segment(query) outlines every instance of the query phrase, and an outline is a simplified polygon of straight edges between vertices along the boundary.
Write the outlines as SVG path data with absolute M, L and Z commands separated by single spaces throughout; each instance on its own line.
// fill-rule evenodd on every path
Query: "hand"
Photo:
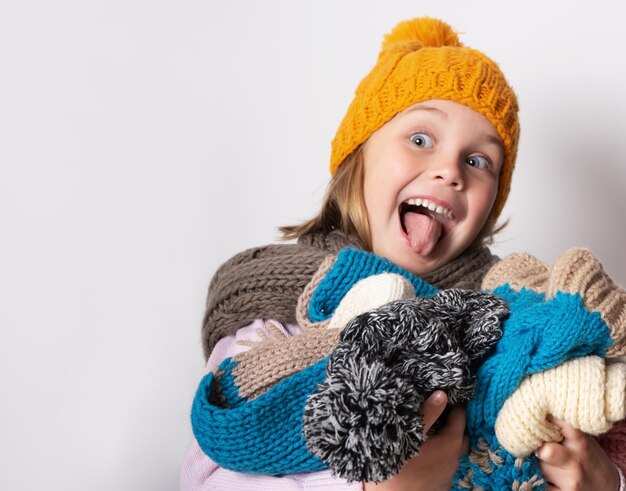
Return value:
M 535 453 L 539 461 L 539 466 L 548 484 L 547 491 L 594 491 L 598 490 L 615 491 L 619 490 L 619 477 L 615 466 L 594 438 L 574 428 L 565 422 L 552 417 L 551 421 L 561 429 L 563 440 L 559 443 L 553 442 L 543 444 Z
M 449 413 L 446 424 L 435 434 L 429 437 L 420 449 L 420 453 L 407 461 L 397 475 L 382 483 L 365 483 L 364 491 L 448 491 L 451 487 L 453 478 L 458 466 L 460 456 L 468 451 L 469 441 L 465 433 L 465 410 L 460 407 L 455 407 Z M 435 391 L 422 405 L 425 430 L 426 434 L 445 408 L 447 403 L 447 395 L 441 391 Z

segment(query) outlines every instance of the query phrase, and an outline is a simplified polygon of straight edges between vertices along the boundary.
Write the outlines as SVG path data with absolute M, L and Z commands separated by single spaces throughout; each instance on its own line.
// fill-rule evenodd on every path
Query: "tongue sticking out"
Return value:
M 417 254 L 425 256 L 431 253 L 438 241 L 442 233 L 442 225 L 429 216 L 412 212 L 408 212 L 404 214 L 404 223 L 412 250 Z

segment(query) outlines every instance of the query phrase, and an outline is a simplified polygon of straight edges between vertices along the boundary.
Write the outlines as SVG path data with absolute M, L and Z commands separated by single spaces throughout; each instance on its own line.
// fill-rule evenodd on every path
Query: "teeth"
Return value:
M 407 204 L 417 206 L 422 206 L 443 216 L 448 219 L 452 219 L 453 215 L 451 211 L 430 201 L 426 199 L 421 199 L 410 199 L 406 201 Z

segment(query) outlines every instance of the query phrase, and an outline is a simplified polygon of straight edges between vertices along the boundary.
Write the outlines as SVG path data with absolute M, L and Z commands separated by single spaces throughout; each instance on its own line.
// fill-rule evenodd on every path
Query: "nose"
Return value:
M 464 175 L 463 177 L 464 164 L 457 156 L 448 156 L 439 159 L 431 166 L 431 176 L 433 179 L 440 180 L 447 185 L 451 186 L 456 190 L 461 190 L 464 186 Z

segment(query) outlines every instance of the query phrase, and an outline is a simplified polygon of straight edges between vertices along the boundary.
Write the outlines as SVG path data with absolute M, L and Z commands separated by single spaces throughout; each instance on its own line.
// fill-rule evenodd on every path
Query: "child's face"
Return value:
M 485 224 L 497 194 L 498 178 L 504 155 L 503 145 L 494 126 L 481 114 L 458 103 L 442 100 L 430 100 L 415 105 L 401 112 L 371 135 L 363 146 L 364 169 L 364 195 L 374 253 L 387 258 L 407 270 L 417 274 L 428 273 L 444 265 L 462 253 L 475 239 Z M 419 204 L 418 199 L 427 200 L 426 205 L 442 207 L 432 211 Z

